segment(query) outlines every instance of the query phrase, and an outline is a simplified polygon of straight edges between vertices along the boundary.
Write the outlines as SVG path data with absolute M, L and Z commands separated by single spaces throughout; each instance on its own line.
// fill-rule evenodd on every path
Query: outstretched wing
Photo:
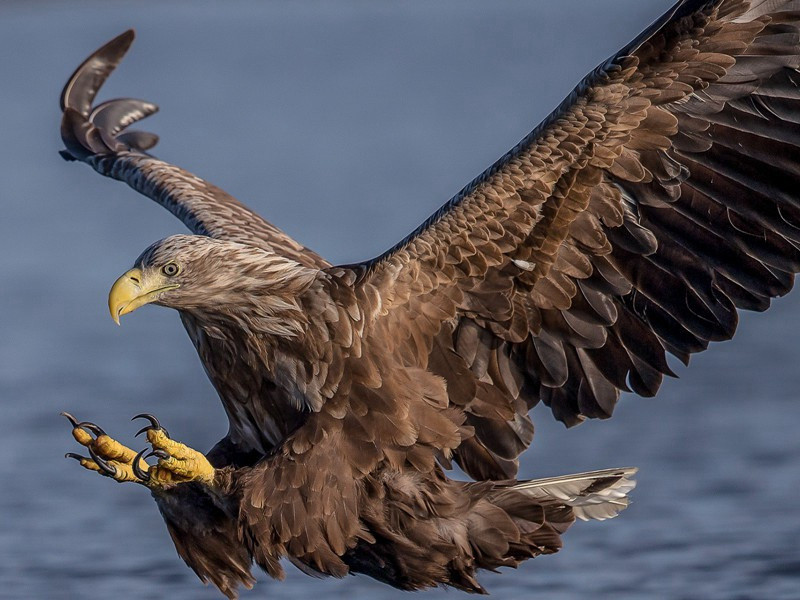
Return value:
M 464 469 L 477 478 L 513 477 L 518 457 L 534 436 L 527 410 L 541 400 L 567 425 L 610 416 L 621 390 L 654 396 L 668 368 L 667 351 L 685 362 L 712 341 L 731 339 L 737 324 L 737 308 L 764 311 L 772 298 L 789 292 L 800 259 L 800 0 L 682 0 L 642 35 L 591 73 L 541 125 L 398 245 L 373 261 L 331 269 L 331 273 L 353 283 L 370 333 L 410 364 L 423 364 L 446 379 L 451 402 L 464 408 L 476 434 L 460 446 L 456 457 Z
M 132 124 L 156 112 L 157 105 L 144 101 L 128 98 L 110 100 L 93 107 L 94 99 L 99 89 L 127 52 L 134 38 L 134 30 L 128 30 L 101 47 L 83 62 L 69 79 L 61 95 L 62 122 L 60 134 L 67 149 L 61 153 L 67 160 L 82 160 L 103 175 L 125 182 L 134 189 L 159 203 L 180 219 L 193 233 L 257 246 L 281 254 L 309 267 L 323 267 L 329 265 L 324 259 L 295 241 L 222 190 L 186 171 L 149 155 L 147 151 L 157 143 L 158 137 L 154 134 L 126 129 Z

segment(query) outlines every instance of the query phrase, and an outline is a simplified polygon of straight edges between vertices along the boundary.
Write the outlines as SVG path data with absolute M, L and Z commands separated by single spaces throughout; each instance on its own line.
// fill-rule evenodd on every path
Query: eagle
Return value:
M 158 137 L 128 127 L 158 110 L 151 102 L 124 97 L 95 104 L 95 96 L 135 39 L 131 29 L 104 45 L 79 65 L 61 93 L 63 158 L 85 162 L 102 175 L 122 181 L 169 210 L 191 230 L 150 245 L 112 286 L 108 305 L 114 321 L 148 303 L 176 309 L 230 420 L 228 434 L 205 454 L 173 439 L 154 415 L 143 415 L 148 449 L 138 453 L 107 434 L 99 425 L 68 415 L 74 437 L 88 455 L 68 453 L 88 470 L 150 488 L 179 554 L 204 582 L 213 584 L 229 599 L 253 585 L 252 564 L 281 579 L 283 558 L 310 575 L 341 577 L 358 572 L 405 591 L 444 586 L 484 594 L 477 572 L 516 566 L 526 559 L 559 551 L 562 534 L 578 519 L 609 519 L 627 506 L 635 468 L 618 468 L 545 479 L 518 481 L 518 459 L 534 439 L 530 410 L 541 402 L 569 428 L 591 418 L 609 419 L 622 392 L 654 397 L 665 375 L 672 376 L 668 354 L 687 364 L 691 355 L 735 334 L 738 309 L 765 311 L 773 298 L 790 292 L 800 258 L 800 0 L 681 0 L 633 41 L 589 73 L 546 119 L 404 239 L 376 258 L 355 264 L 332 265 L 214 185 L 149 154 Z M 451 476 L 457 465 L 470 479 Z

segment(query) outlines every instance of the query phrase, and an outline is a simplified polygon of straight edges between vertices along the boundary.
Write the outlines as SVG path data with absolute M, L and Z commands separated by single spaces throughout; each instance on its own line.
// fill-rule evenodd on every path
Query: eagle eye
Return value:
M 180 268 L 174 263 L 168 263 L 161 268 L 162 272 L 167 276 L 171 277 L 176 275 L 180 272 Z

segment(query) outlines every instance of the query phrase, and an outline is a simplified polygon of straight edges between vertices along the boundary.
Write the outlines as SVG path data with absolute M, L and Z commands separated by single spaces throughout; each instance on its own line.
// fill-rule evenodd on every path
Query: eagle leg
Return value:
M 73 427 L 72 434 L 75 440 L 87 449 L 89 457 L 70 452 L 65 456 L 76 460 L 85 468 L 109 477 L 119 482 L 129 482 L 144 483 L 136 476 L 134 465 L 139 469 L 148 469 L 147 463 L 139 457 L 135 451 L 125 446 L 107 435 L 103 429 L 91 422 L 80 422 L 68 413 L 61 413 L 69 420 Z

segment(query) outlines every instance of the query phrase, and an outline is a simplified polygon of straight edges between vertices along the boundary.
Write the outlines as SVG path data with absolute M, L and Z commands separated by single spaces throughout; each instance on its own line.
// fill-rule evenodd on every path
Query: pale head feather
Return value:
M 143 252 L 135 262 L 138 268 L 160 270 L 169 263 L 179 266 L 179 272 L 169 280 L 181 286 L 163 293 L 155 303 L 189 313 L 197 318 L 210 323 L 235 325 L 251 333 L 269 333 L 277 335 L 297 335 L 302 328 L 304 318 L 297 298 L 315 279 L 320 271 L 303 266 L 292 260 L 269 251 L 235 242 L 225 241 L 197 235 L 174 235 L 154 243 Z

